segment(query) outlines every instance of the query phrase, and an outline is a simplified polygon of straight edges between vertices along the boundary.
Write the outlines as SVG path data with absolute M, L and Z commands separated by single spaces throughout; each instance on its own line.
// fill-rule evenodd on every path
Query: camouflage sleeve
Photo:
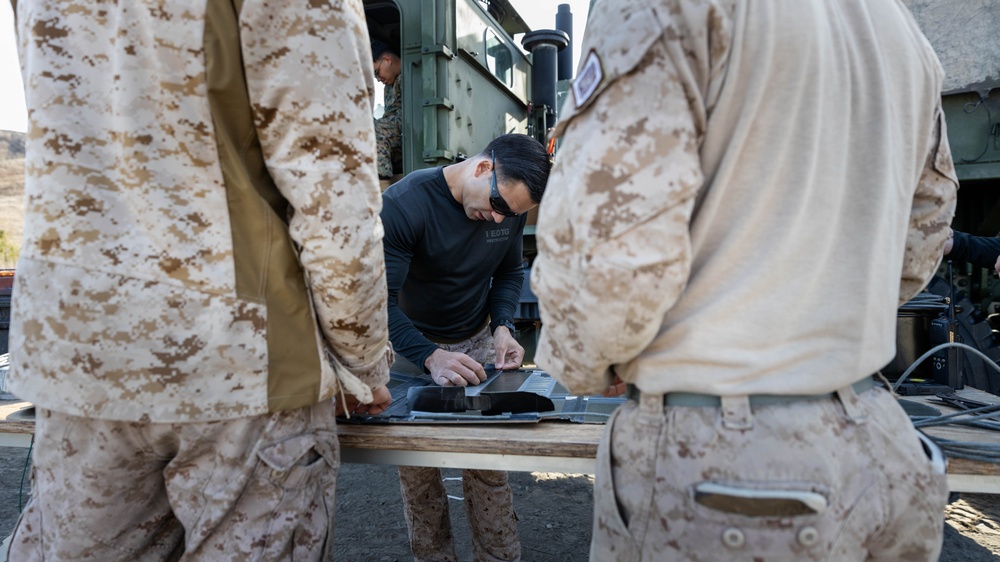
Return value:
M 936 109 L 936 125 L 932 135 L 931 147 L 913 199 L 900 287 L 899 305 L 906 302 L 926 286 L 941 262 L 944 245 L 949 235 L 949 226 L 954 215 L 957 199 L 958 182 L 948 142 L 946 125 L 943 111 L 939 104 Z
M 652 9 L 646 3 L 608 0 L 595 6 L 583 48 L 584 58 L 555 134 L 565 132 L 539 213 L 537 232 L 538 254 L 532 269 L 532 288 L 538 297 L 543 328 L 535 361 L 575 393 L 598 393 L 611 382 L 614 365 L 633 359 L 649 345 L 686 284 L 691 266 L 689 226 L 697 193 L 704 180 L 698 149 L 702 141 L 707 89 L 714 69 L 711 58 L 724 59 L 727 42 L 708 33 L 709 5 L 664 1 Z
M 371 117 L 372 73 L 366 27 L 360 0 L 346 0 L 341 3 L 315 3 L 303 1 L 247 0 L 241 12 L 241 40 L 250 99 L 268 171 L 294 211 L 289 226 L 291 236 L 300 249 L 300 259 L 310 286 L 320 328 L 334 355 L 350 372 L 338 368 L 338 376 L 348 391 L 373 387 L 387 382 L 389 357 L 384 257 L 381 249 L 382 227 L 379 217 L 381 201 L 374 163 L 374 135 Z

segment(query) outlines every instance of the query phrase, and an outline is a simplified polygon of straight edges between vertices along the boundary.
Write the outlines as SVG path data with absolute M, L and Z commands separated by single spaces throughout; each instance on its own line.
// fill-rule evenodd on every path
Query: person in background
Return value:
M 951 231 L 952 235 L 947 240 L 944 247 L 944 256 L 950 260 L 967 262 L 979 267 L 995 270 L 1000 275 L 1000 238 L 974 236 L 970 234 L 958 231 Z
M 514 319 L 523 283 L 522 236 L 527 214 L 542 198 L 551 163 L 542 145 L 528 135 L 506 134 L 491 141 L 481 153 L 454 165 L 412 172 L 384 192 L 382 218 L 385 229 L 384 247 L 387 271 L 390 339 L 396 351 L 441 386 L 475 386 L 488 378 L 484 364 L 493 363 L 497 369 L 519 368 L 525 351 L 514 338 Z M 489 470 L 463 470 L 462 479 L 475 561 L 519 560 L 521 551 L 512 494 L 506 472 Z M 416 561 L 456 560 L 446 495 L 439 468 L 398 467 L 411 548 Z
M 54 2 L 16 1 L 17 34 L 31 131 L 26 142 L 26 225 L 12 301 L 10 388 L 36 406 L 32 496 L 15 528 L 9 560 L 328 560 L 332 557 L 334 496 L 339 458 L 334 405 L 368 413 L 383 411 L 390 399 L 386 386 L 392 353 L 388 343 L 385 282 L 370 100 L 369 45 L 360 3 L 141 1 L 112 4 L 88 0 Z
M 575 393 L 590 395 L 624 381 L 629 399 L 610 418 L 597 458 L 591 560 L 937 561 L 941 545 L 947 486 L 939 449 L 919 434 L 893 396 L 870 377 L 894 357 L 897 307 L 924 287 L 939 265 L 955 206 L 957 185 L 940 100 L 943 69 L 911 15 L 899 0 L 656 1 L 604 0 L 593 5 L 581 64 L 555 133 L 563 139 L 537 223 L 538 252 L 531 278 L 544 323 L 535 362 Z
M 394 169 L 402 169 L 402 134 L 401 61 L 399 55 L 387 44 L 378 40 L 372 40 L 371 45 L 375 79 L 384 84 L 384 112 L 382 116 L 374 120 L 376 133 L 377 167 L 379 178 L 387 185 L 395 175 Z

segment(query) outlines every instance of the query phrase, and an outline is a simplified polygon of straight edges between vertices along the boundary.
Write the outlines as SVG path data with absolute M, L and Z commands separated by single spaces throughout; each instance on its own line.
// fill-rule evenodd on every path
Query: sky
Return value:
M 7 2 L 0 2 L 0 130 L 7 130 L 21 132 L 25 132 L 27 119 L 24 104 L 24 95 L 16 49 L 13 25 L 13 14 L 11 4 Z
M 26 132 L 27 119 L 24 104 L 24 95 L 16 49 L 12 9 L 9 2 L 0 1 L 0 130 Z M 573 13 L 574 49 L 574 69 L 579 63 L 579 47 L 583 34 L 590 0 L 509 0 L 531 29 L 554 29 L 557 6 L 563 3 L 570 4 Z

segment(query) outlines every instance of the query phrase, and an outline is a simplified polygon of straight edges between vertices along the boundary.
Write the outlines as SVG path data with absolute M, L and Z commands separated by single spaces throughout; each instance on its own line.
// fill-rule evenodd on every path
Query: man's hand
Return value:
M 626 383 L 616 374 L 611 384 L 602 391 L 602 396 L 607 397 L 613 397 L 622 395 L 626 390 Z
M 381 386 L 373 389 L 373 401 L 369 404 L 358 403 L 353 412 L 358 414 L 375 415 L 382 413 L 391 405 L 392 397 L 386 385 Z
M 951 229 L 949 229 L 949 236 L 945 243 L 943 251 L 943 255 L 945 256 L 949 255 L 953 247 L 954 239 L 954 231 Z M 1000 258 L 998 258 L 998 263 L 1000 263 Z
M 999 255 L 997 261 L 995 264 L 994 268 L 997 273 L 1000 274 L 1000 257 Z
M 495 367 L 500 370 L 505 369 L 515 369 L 521 366 L 525 351 L 521 345 L 516 341 L 506 326 L 498 326 L 493 335 L 496 358 L 495 359 Z
M 336 416 L 342 416 L 348 412 L 355 414 L 377 415 L 385 411 L 391 403 L 392 398 L 387 386 L 383 385 L 372 390 L 374 400 L 369 404 L 362 403 L 354 396 L 346 393 L 344 401 L 338 400 L 336 404 Z
M 425 366 L 430 372 L 432 380 L 440 386 L 461 386 L 476 385 L 486 380 L 486 374 L 482 365 L 464 353 L 450 352 L 443 349 L 438 349 L 425 360 Z

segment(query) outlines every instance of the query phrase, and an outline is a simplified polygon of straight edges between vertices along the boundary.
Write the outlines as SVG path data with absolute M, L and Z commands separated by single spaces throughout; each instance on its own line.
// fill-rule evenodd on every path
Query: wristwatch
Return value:
M 514 334 L 515 330 L 515 326 L 513 322 L 509 319 L 505 318 L 506 319 L 501 319 L 492 321 L 489 326 L 491 334 L 494 334 L 496 329 L 501 326 L 507 327 L 512 335 Z

